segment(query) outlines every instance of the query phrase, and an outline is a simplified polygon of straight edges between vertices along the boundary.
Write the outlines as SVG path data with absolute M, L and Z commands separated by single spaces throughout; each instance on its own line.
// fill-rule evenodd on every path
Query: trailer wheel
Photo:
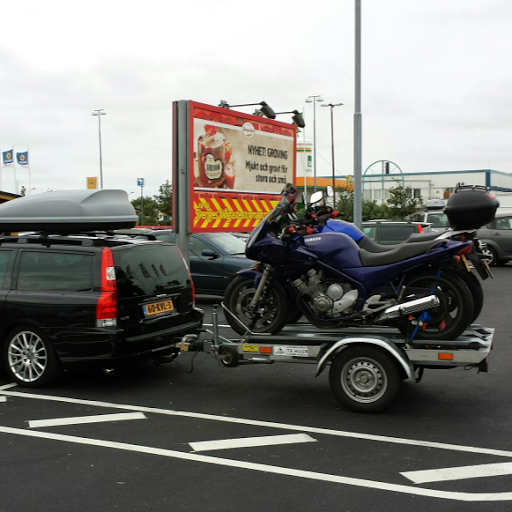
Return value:
M 234 367 L 238 366 L 238 354 L 235 348 L 227 347 L 222 347 L 219 351 L 219 355 L 222 355 L 221 361 L 223 366 L 230 367 Z
M 390 406 L 396 397 L 401 379 L 398 367 L 395 360 L 389 354 L 378 348 L 358 345 L 344 349 L 336 356 L 331 365 L 329 377 L 331 390 L 340 403 L 352 411 L 373 413 L 380 412 Z

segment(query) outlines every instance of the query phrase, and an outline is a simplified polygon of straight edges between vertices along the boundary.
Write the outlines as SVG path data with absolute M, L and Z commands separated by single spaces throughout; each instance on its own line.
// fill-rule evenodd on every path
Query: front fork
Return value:
M 271 272 L 271 268 L 270 265 L 265 265 L 264 272 L 263 270 L 262 276 L 257 287 L 254 295 L 249 305 L 250 310 L 253 312 L 260 300 Z

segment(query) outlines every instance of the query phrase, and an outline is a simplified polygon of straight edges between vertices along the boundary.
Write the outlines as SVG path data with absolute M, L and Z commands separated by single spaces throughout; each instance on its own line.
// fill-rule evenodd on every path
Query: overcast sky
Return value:
M 87 176 L 99 176 L 98 118 L 91 115 L 93 109 L 104 108 L 108 114 L 102 118 L 103 174 L 104 188 L 121 188 L 138 196 L 137 177 L 145 177 L 145 195 L 157 195 L 159 186 L 172 176 L 172 102 L 191 99 L 216 106 L 221 99 L 233 104 L 266 101 L 276 111 L 305 110 L 306 137 L 313 140 L 313 106 L 304 102 L 308 96 L 320 94 L 326 102 L 345 103 L 334 111 L 336 174 L 353 174 L 354 54 L 355 0 L 260 0 L 250 3 L 237 0 L 196 0 L 192 2 L 93 0 L 74 2 L 55 0 L 17 0 L 4 9 L 0 40 L 0 149 L 29 150 L 32 194 L 49 190 L 85 188 Z M 362 67 L 363 171 L 376 160 L 392 160 L 405 172 L 489 168 L 512 173 L 512 1 L 506 0 L 362 0 Z M 331 174 L 330 109 L 316 106 L 318 176 Z M 15 193 L 13 170 L 1 168 L 2 190 Z M 16 167 L 18 186 L 29 188 L 28 170 Z M 252 114 L 253 108 L 240 109 Z

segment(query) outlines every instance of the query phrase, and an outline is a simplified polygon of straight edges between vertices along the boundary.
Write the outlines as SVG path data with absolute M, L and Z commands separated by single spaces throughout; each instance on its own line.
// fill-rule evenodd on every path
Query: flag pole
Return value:
M 30 161 L 30 151 L 28 147 L 27 149 L 27 166 L 28 170 L 29 188 L 28 195 L 30 195 L 32 190 L 31 184 L 31 180 Z
M 16 176 L 16 162 L 14 150 L 14 146 L 12 147 L 13 163 L 14 182 L 14 188 L 15 194 L 18 194 L 18 186 Z

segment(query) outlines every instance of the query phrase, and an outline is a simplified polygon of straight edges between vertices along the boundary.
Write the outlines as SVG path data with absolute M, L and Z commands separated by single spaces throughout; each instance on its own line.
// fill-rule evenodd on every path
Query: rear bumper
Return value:
M 188 321 L 175 327 L 137 336 L 131 336 L 123 329 L 112 330 L 104 329 L 95 329 L 90 331 L 84 336 L 82 331 L 80 338 L 63 334 L 64 341 L 56 344 L 61 362 L 65 368 L 103 366 L 114 367 L 133 362 L 155 359 L 178 351 L 174 346 L 185 334 L 198 334 L 202 328 L 203 316 L 203 310 L 195 308 L 189 316 Z

